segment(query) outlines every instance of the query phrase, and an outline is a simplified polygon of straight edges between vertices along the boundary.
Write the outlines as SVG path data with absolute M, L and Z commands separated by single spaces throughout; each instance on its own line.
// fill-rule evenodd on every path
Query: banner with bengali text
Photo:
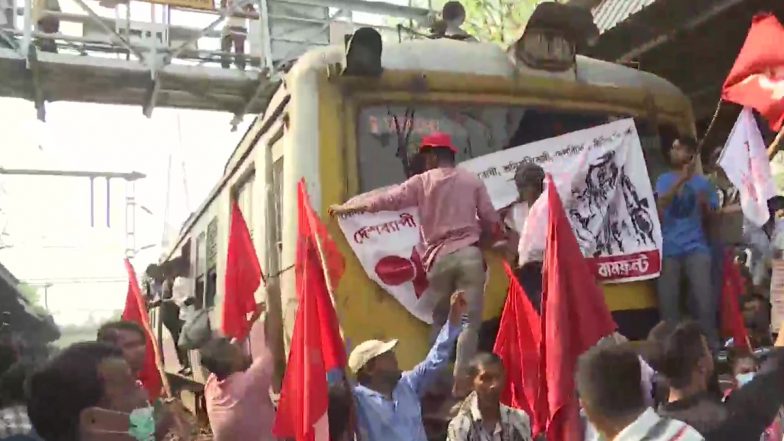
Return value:
M 661 231 L 651 184 L 638 135 L 632 119 L 624 119 L 596 127 L 500 151 L 462 162 L 459 166 L 474 172 L 485 184 L 496 209 L 502 209 L 515 202 L 518 194 L 513 179 L 515 172 L 520 165 L 533 162 L 545 169 L 553 178 L 583 253 L 592 262 L 598 281 L 613 283 L 650 279 L 658 276 L 661 266 Z M 339 220 L 342 231 L 369 277 L 393 296 L 417 318 L 430 324 L 436 301 L 428 296 L 428 279 L 420 261 L 423 251 L 417 210 L 413 207 L 399 212 L 368 213 L 344 217 Z M 546 233 L 546 208 L 541 206 L 547 198 L 541 198 L 532 208 L 521 236 L 529 239 L 530 247 L 543 246 Z M 379 189 L 356 198 L 362 198 L 385 189 Z

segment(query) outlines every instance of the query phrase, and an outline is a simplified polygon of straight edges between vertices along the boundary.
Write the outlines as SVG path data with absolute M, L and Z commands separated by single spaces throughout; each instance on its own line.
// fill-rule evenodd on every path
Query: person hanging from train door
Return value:
M 151 306 L 160 306 L 161 320 L 171 335 L 181 369 L 179 373 L 183 375 L 190 375 L 191 371 L 190 362 L 187 351 L 179 346 L 179 341 L 188 307 L 193 304 L 195 300 L 190 292 L 190 284 L 186 276 L 188 272 L 188 262 L 180 257 L 164 263 L 160 266 L 164 276 L 160 302 L 155 303 Z
M 456 166 L 457 149 L 447 133 L 435 132 L 423 138 L 420 149 L 425 161 L 427 171 L 419 175 L 413 176 L 400 185 L 394 186 L 362 200 L 330 207 L 330 215 L 348 215 L 364 212 L 375 212 L 396 210 L 417 206 L 421 221 L 421 232 L 426 249 L 423 258 L 423 264 L 427 272 L 431 291 L 439 303 L 433 315 L 434 327 L 439 328 L 447 321 L 449 296 L 457 289 L 465 292 L 468 308 L 468 326 L 462 331 L 458 340 L 455 368 L 454 396 L 462 398 L 469 392 L 470 382 L 467 372 L 469 362 L 476 352 L 478 341 L 478 331 L 481 324 L 486 268 L 480 241 L 483 232 L 497 240 L 503 239 L 500 217 L 493 206 L 486 188 L 480 179 L 473 173 Z
M 521 236 L 528 217 L 530 208 L 544 191 L 544 185 L 545 171 L 538 165 L 532 163 L 520 166 L 515 173 L 514 180 L 518 193 L 518 200 L 508 207 L 501 210 L 507 234 L 508 256 L 517 278 L 535 309 L 540 312 L 542 285 L 542 272 L 544 253 L 544 238 L 538 238 L 542 243 L 525 243 Z

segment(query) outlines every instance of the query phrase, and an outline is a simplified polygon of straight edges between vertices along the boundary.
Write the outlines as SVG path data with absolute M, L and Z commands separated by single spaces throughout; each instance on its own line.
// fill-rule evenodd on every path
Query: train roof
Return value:
M 670 82 L 653 74 L 628 67 L 580 55 L 576 56 L 576 77 L 570 73 L 556 73 L 533 69 L 515 63 L 501 46 L 491 43 L 478 43 L 466 42 L 449 39 L 420 39 L 384 45 L 382 52 L 382 67 L 387 70 L 457 73 L 492 76 L 511 77 L 530 76 L 569 79 L 590 85 L 612 87 L 642 88 L 655 93 L 684 96 L 682 92 Z M 294 65 L 289 73 L 289 77 L 295 77 L 304 71 L 320 69 L 343 61 L 344 51 L 342 46 L 333 45 L 312 50 L 303 55 Z

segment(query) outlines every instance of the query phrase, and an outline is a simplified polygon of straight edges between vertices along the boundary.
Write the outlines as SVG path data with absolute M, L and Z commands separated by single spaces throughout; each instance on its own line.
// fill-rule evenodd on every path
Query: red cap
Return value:
M 457 148 L 453 145 L 451 137 L 449 134 L 442 132 L 434 132 L 429 135 L 423 137 L 420 147 L 420 152 L 421 152 L 428 148 L 441 147 L 450 149 L 453 153 L 457 154 L 458 152 Z

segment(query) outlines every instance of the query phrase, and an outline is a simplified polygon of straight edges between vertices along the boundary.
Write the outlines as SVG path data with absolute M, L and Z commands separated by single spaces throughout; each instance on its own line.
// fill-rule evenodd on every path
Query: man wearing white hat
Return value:
M 356 375 L 358 384 L 354 389 L 354 395 L 356 399 L 361 439 L 369 441 L 427 441 L 421 415 L 420 397 L 438 376 L 443 367 L 448 361 L 456 340 L 462 329 L 462 320 L 467 308 L 466 300 L 460 291 L 451 296 L 449 314 L 447 322 L 441 330 L 426 359 L 410 371 L 400 372 L 394 350 L 398 340 L 387 341 L 373 340 L 362 342 L 350 354 L 348 364 L 351 371 Z

